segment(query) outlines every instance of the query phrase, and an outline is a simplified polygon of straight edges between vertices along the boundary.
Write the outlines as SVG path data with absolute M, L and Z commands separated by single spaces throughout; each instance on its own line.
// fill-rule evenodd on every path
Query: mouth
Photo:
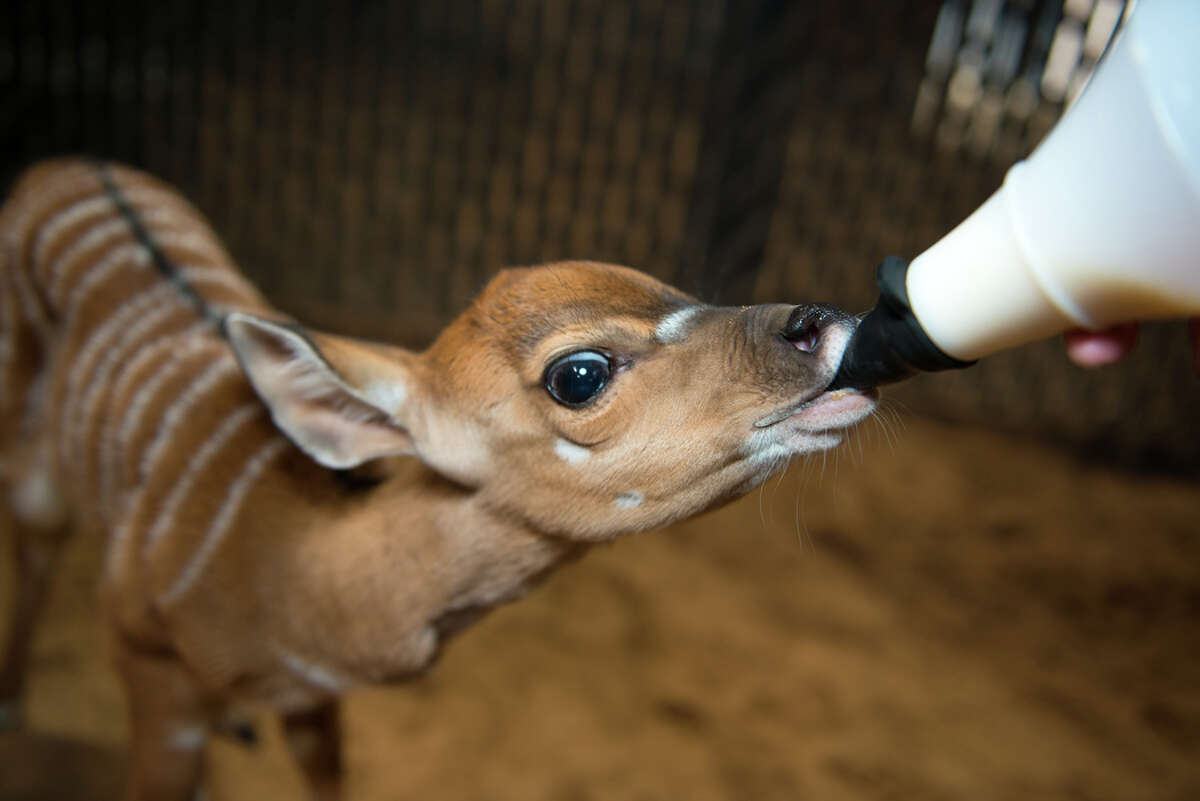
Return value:
M 877 390 L 872 389 L 866 391 L 844 388 L 824 392 L 797 407 L 788 415 L 779 421 L 787 420 L 797 429 L 814 432 L 847 428 L 856 424 L 866 418 L 876 407 L 879 396 Z
M 787 420 L 790 427 L 800 431 L 817 432 L 846 428 L 859 422 L 871 413 L 877 405 L 879 395 L 877 389 L 830 388 L 853 331 L 853 326 L 832 326 L 822 330 L 807 316 L 791 327 L 785 339 L 799 351 L 811 354 L 826 363 L 829 374 L 824 384 L 818 389 L 801 396 L 753 423 L 756 429 L 769 428 Z
M 786 420 L 792 422 L 797 429 L 815 432 L 846 428 L 859 422 L 870 414 L 877 404 L 879 395 L 876 389 L 862 390 L 842 388 L 830 391 L 824 390 L 798 403 L 784 407 L 755 422 L 754 426 L 759 429 L 772 427 Z
M 766 468 L 764 475 L 786 463 L 789 458 L 798 454 L 824 451 L 835 447 L 842 442 L 844 431 L 869 416 L 875 410 L 878 400 L 877 390 L 862 391 L 851 389 L 830 390 L 826 387 L 808 399 L 780 409 L 755 423 L 755 431 L 747 441 L 748 450 L 753 456 L 755 463 Z
M 745 443 L 753 462 L 760 468 L 760 478 L 786 464 L 790 458 L 799 454 L 819 452 L 836 447 L 843 440 L 843 432 L 871 415 L 877 406 L 879 397 L 877 389 L 830 388 L 855 326 L 841 322 L 837 324 L 814 328 L 801 320 L 800 325 L 790 326 L 784 338 L 798 351 L 808 354 L 818 362 L 817 373 L 823 377 L 816 388 L 798 396 L 753 423 L 753 432 Z

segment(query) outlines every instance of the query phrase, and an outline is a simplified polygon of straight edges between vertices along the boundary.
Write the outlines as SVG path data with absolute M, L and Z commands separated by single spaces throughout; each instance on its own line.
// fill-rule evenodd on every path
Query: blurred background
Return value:
M 210 217 L 242 266 L 281 307 L 314 324 L 423 345 L 499 267 L 578 257 L 630 264 L 718 303 L 829 301 L 860 312 L 874 304 L 873 267 L 888 253 L 912 258 L 947 232 L 998 187 L 1008 166 L 1033 149 L 1083 82 L 1124 10 L 1121 0 L 828 1 L 725 0 L 442 0 L 433 3 L 225 2 L 18 1 L 0 20 L 0 152 L 6 177 L 36 157 L 77 151 L 131 162 L 180 186 Z M 914 411 L 1048 437 L 1139 466 L 1200 471 L 1200 384 L 1189 379 L 1181 327 L 1152 326 L 1141 354 L 1122 367 L 1096 375 L 1072 370 L 1055 344 L 990 359 L 968 373 L 914 381 L 892 393 Z
M 74 151 L 127 161 L 178 185 L 210 218 L 240 264 L 281 308 L 316 326 L 422 346 L 503 266 L 576 258 L 628 263 L 716 303 L 829 301 L 858 312 L 874 304 L 873 266 L 887 253 L 912 257 L 951 229 L 1000 185 L 1007 167 L 1033 149 L 1080 88 L 1126 10 L 1121 0 L 450 0 L 382 3 L 47 0 L 10 4 L 0 21 L 0 178 L 40 157 Z M 795 798 L 1164 798 L 1200 798 L 1199 546 L 1200 382 L 1191 373 L 1181 324 L 1149 325 L 1137 353 L 1120 366 L 1090 373 L 1070 366 L 1056 341 L 991 358 L 968 371 L 922 377 L 887 392 L 893 418 L 842 453 L 718 514 L 596 556 L 516 608 L 491 617 L 418 687 L 350 703 L 361 798 Z M 42 647 L 35 722 L 61 735 L 44 770 L 21 741 L 0 739 L 0 796 L 103 795 L 108 758 L 77 743 L 122 743 L 122 710 L 87 628 L 93 546 L 82 546 Z M 242 793 L 276 771 L 220 745 Z M 65 765 L 83 765 L 83 779 L 47 795 Z M 587 749 L 555 751 L 576 736 Z

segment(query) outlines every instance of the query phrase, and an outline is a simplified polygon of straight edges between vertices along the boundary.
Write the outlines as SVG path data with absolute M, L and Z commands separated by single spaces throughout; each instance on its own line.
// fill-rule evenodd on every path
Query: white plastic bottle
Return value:
M 1123 321 L 1200 315 L 1200 0 L 1140 0 L 1078 100 L 1033 154 L 1010 169 L 1001 188 L 958 227 L 907 265 L 886 262 L 880 272 L 881 302 L 856 333 L 835 386 L 865 386 L 897 380 L 916 371 L 960 366 L 1001 350 L 1036 341 L 1072 328 L 1099 329 Z

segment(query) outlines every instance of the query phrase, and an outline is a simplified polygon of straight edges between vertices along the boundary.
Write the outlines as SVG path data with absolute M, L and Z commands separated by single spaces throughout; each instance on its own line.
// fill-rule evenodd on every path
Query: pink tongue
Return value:
M 805 424 L 821 424 L 838 425 L 840 420 L 854 417 L 866 407 L 871 405 L 872 401 L 862 394 L 846 390 L 837 390 L 820 396 L 811 402 L 794 417 Z

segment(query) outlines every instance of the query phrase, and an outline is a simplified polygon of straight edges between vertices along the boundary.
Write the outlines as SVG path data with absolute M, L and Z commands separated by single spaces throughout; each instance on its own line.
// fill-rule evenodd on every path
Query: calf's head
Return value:
M 831 306 L 771 304 L 735 308 L 709 306 L 634 269 L 591 263 L 572 262 L 502 271 L 424 353 L 303 331 L 239 313 L 228 316 L 225 329 L 249 378 L 285 434 L 320 463 L 340 469 L 398 453 L 412 453 L 441 475 L 476 492 L 479 501 L 549 534 L 581 540 L 599 540 L 683 518 L 743 494 L 783 467 L 792 456 L 835 447 L 844 431 L 874 410 L 875 395 L 851 390 L 826 391 L 857 321 Z

